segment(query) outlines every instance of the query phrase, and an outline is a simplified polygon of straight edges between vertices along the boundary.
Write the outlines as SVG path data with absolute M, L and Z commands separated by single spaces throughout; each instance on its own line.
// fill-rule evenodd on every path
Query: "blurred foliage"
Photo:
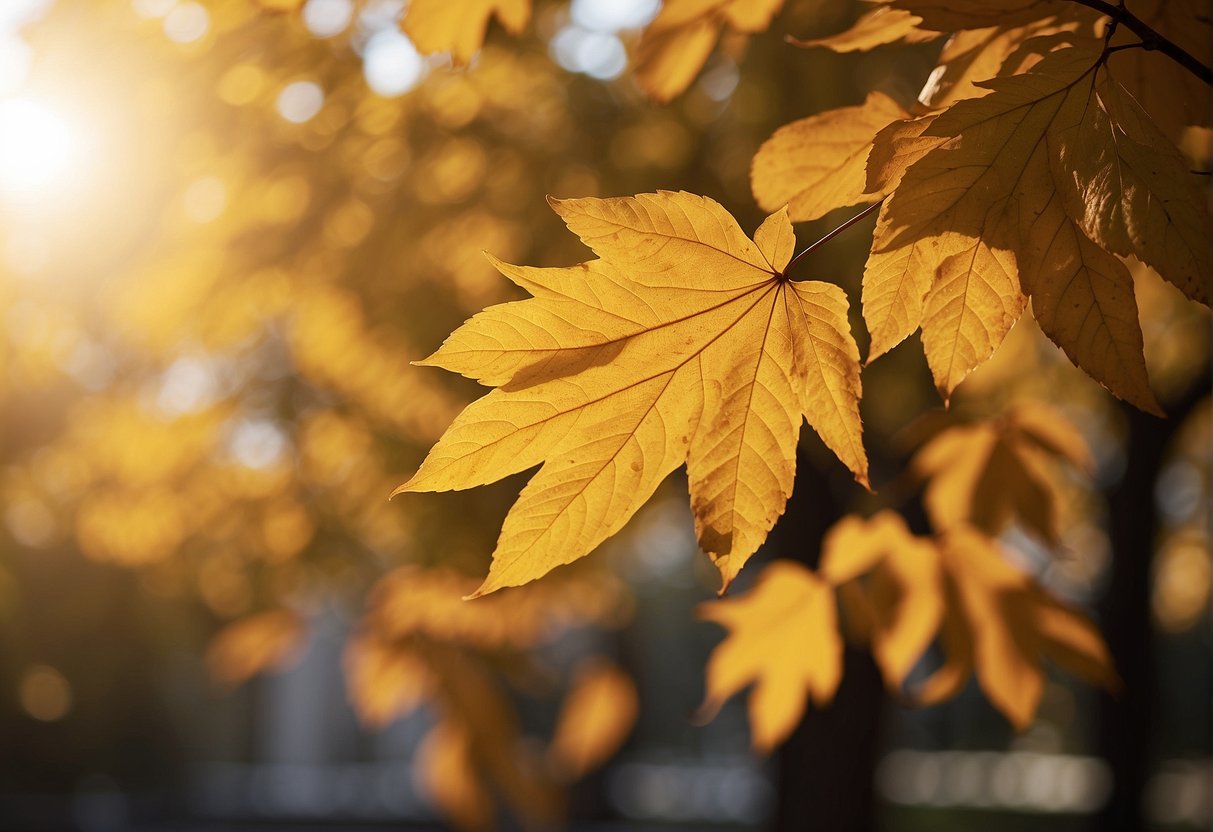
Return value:
M 310 620 L 332 606 L 362 620 L 344 656 L 349 698 L 368 725 L 381 725 L 424 704 L 436 717 L 417 759 L 435 805 L 467 829 L 490 824 L 502 799 L 518 815 L 545 824 L 565 812 L 561 789 L 602 763 L 625 739 L 637 710 L 631 682 L 604 658 L 555 670 L 535 651 L 574 628 L 625 625 L 631 593 L 605 557 L 563 571 L 541 583 L 468 604 L 457 599 L 476 588 L 516 482 L 460 496 L 386 500 L 476 390 L 469 381 L 409 366 L 476 310 L 521 296 L 481 255 L 552 266 L 579 262 L 586 254 L 546 208 L 544 195 L 579 197 L 678 187 L 719 198 L 748 229 L 761 217 L 750 193 L 749 162 L 764 138 L 792 119 L 861 100 L 871 88 L 909 102 L 932 67 L 932 45 L 845 57 L 787 47 L 782 36 L 825 37 L 851 22 L 854 4 L 788 2 L 768 31 L 740 38 L 764 26 L 713 18 L 711 44 L 671 105 L 648 104 L 630 75 L 602 80 L 564 71 L 547 52 L 569 17 L 565 4 L 537 3 L 517 40 L 493 26 L 468 69 L 440 57 L 418 58 L 415 87 L 389 98 L 368 89 L 363 66 L 372 37 L 397 28 L 398 4 L 360 0 L 351 24 L 323 38 L 308 29 L 295 1 L 205 0 L 192 22 L 154 0 L 59 0 L 24 34 L 35 56 L 23 94 L 71 114 L 89 155 L 68 188 L 43 200 L 0 202 L 0 617 L 6 649 L 0 680 L 27 717 L 53 723 L 94 692 L 72 676 L 92 620 L 111 614 L 106 583 L 56 590 L 56 575 L 98 580 L 77 558 L 132 570 L 140 589 L 187 623 L 154 632 L 169 649 L 187 646 L 227 686 L 288 663 L 306 646 Z M 1091 442 L 1096 483 L 1115 478 L 1124 428 L 1116 406 L 1025 318 L 955 395 L 950 415 L 915 416 L 938 405 L 918 345 L 902 346 L 864 372 L 869 389 L 882 391 L 863 406 L 875 482 L 892 496 L 847 495 L 852 509 L 869 511 L 911 487 L 896 468 L 923 439 L 958 421 L 1006 416 L 1021 399 L 1052 400 Z M 1174 511 L 1156 567 L 1153 610 L 1163 630 L 1188 631 L 1208 614 L 1208 537 L 1197 506 L 1208 505 L 1208 408 L 1175 441 L 1173 486 L 1194 497 Z M 1208 369 L 1209 317 L 1145 267 L 1133 266 L 1149 371 L 1164 409 Z M 1042 581 L 1071 597 L 1088 598 L 1108 557 L 1100 494 L 1066 473 L 1048 470 L 1043 487 L 1060 508 L 1022 524 L 1060 542 L 1060 558 L 1036 565 Z M 814 266 L 856 300 L 867 241 L 844 237 Z M 515 706 L 523 698 L 547 699 L 568 686 L 550 743 L 534 743 Z M 799 229 L 807 241 L 838 222 L 833 214 Z M 65 636 L 45 625 L 69 607 L 75 617 Z M 989 534 L 1006 531 L 1006 511 L 985 523 Z M 826 451 L 806 436 L 803 453 L 820 460 Z

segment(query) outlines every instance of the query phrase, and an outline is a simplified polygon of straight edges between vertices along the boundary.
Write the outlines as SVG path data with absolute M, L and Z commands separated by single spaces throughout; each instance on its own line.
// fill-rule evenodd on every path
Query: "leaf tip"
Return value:
M 489 579 L 486 579 L 476 590 L 469 594 L 462 596 L 461 600 L 467 602 L 474 601 L 484 596 L 494 592 L 501 587 L 489 586 Z
M 1160 419 L 1165 419 L 1169 416 L 1162 408 L 1155 397 L 1151 393 L 1147 399 L 1143 399 L 1138 406 L 1145 412 Z

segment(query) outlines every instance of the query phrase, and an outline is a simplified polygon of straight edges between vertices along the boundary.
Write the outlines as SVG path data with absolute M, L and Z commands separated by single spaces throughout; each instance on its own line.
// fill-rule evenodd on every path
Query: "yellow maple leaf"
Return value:
M 815 281 L 793 282 L 783 274 L 796 242 L 785 210 L 769 216 L 750 241 L 719 203 L 692 194 L 663 192 L 626 198 L 551 201 L 565 222 L 601 259 L 570 268 L 542 269 L 497 264 L 503 273 L 534 294 L 534 299 L 489 308 L 455 332 L 426 362 L 499 386 L 460 414 L 401 491 L 437 491 L 475 487 L 543 463 L 505 519 L 488 577 L 475 596 L 527 582 L 583 556 L 622 527 L 671 471 L 686 461 L 699 544 L 714 559 L 726 588 L 783 512 L 795 476 L 795 448 L 803 417 L 863 484 L 867 485 L 867 463 L 861 440 L 858 351 L 848 329 L 846 296 L 839 287 Z
M 768 753 L 792 732 L 804 710 L 806 695 L 820 707 L 831 702 L 842 675 L 843 645 L 838 630 L 834 591 L 830 584 L 803 566 L 790 561 L 774 561 L 763 570 L 755 586 L 742 597 L 708 603 L 700 607 L 699 616 L 722 625 L 730 632 L 711 654 L 706 671 L 706 697 L 699 716 L 709 720 L 726 700 L 752 683 L 748 707 L 754 749 Z
M 760 148 L 752 161 L 751 182 L 755 199 L 764 210 L 773 211 L 786 204 L 792 221 L 798 222 L 816 219 L 837 208 L 876 201 L 884 194 L 869 192 L 865 166 L 874 136 L 889 123 L 907 118 L 909 114 L 890 97 L 880 92 L 872 92 L 862 105 L 840 108 L 796 121 L 779 128 Z
M 530 0 L 411 0 L 400 25 L 422 54 L 449 52 L 456 63 L 466 65 L 483 46 L 490 21 L 495 17 L 510 34 L 519 34 L 529 21 L 531 10 Z
M 944 700 L 959 691 L 974 671 L 986 696 L 1020 731 L 1027 727 L 1035 714 L 1043 688 L 1043 663 L 1047 659 L 1095 684 L 1114 689 L 1118 683 L 1107 648 L 1094 625 L 1084 615 L 1054 599 L 1025 574 L 1008 563 L 996 543 L 980 532 L 962 526 L 948 531 L 938 546 L 943 558 L 948 606 L 940 636 L 948 661 L 925 682 L 919 692 L 920 700 L 927 704 Z
M 783 4 L 783 0 L 667 0 L 659 14 L 645 30 L 637 46 L 634 71 L 637 83 L 646 94 L 655 100 L 664 102 L 673 99 L 689 87 L 714 49 L 722 31 L 726 29 L 745 34 L 757 33 L 766 29 Z
M 1037 403 L 1020 403 L 1000 419 L 946 429 L 926 444 L 911 460 L 911 471 L 928 481 L 923 501 L 935 528 L 941 530 L 968 524 L 996 536 L 1015 518 L 1050 544 L 1059 542 L 1058 516 L 1062 502 L 1059 463 L 1064 461 L 1086 473 L 1092 468 L 1091 454 L 1081 434 L 1058 412 Z

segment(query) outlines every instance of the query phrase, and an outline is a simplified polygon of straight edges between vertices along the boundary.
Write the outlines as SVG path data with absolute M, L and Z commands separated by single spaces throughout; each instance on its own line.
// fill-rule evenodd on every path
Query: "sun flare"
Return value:
M 78 129 L 63 115 L 47 105 L 25 98 L 0 99 L 0 198 L 23 202 L 34 200 L 60 192 L 72 182 L 78 172 L 83 143 Z

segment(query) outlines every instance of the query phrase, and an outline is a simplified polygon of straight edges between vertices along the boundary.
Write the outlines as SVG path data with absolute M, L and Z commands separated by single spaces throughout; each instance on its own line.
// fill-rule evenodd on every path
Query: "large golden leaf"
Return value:
M 655 100 L 664 102 L 673 99 L 689 87 L 711 54 L 722 31 L 726 29 L 743 34 L 750 34 L 764 31 L 783 4 L 783 0 L 667 0 L 658 15 L 645 30 L 637 46 L 634 71 L 637 82 L 643 91 Z
M 780 128 L 761 147 L 752 162 L 751 182 L 755 199 L 764 210 L 773 211 L 786 204 L 792 221 L 798 222 L 816 219 L 837 208 L 877 201 L 883 193 L 868 193 L 865 165 L 875 135 L 888 124 L 909 117 L 904 109 L 887 95 L 873 91 L 862 105 L 835 109 L 790 123 Z
M 476 595 L 527 582 L 584 555 L 621 528 L 671 471 L 686 461 L 699 544 L 714 559 L 726 588 L 781 514 L 793 486 L 797 436 L 804 417 L 865 486 L 868 468 L 861 440 L 858 351 L 848 329 L 846 296 L 836 285 L 788 280 L 782 273 L 793 253 L 794 237 L 785 210 L 768 217 L 751 242 L 721 205 L 687 193 L 662 192 L 627 198 L 551 201 L 565 222 L 601 259 L 570 268 L 540 269 L 500 265 L 501 270 L 536 297 L 488 309 L 461 327 L 426 361 L 499 387 L 461 413 L 401 491 L 437 491 L 475 487 L 543 463 L 504 522 L 488 577 Z
M 711 654 L 707 667 L 706 698 L 700 714 L 709 719 L 727 699 L 749 685 L 753 685 L 748 704 L 753 747 L 767 753 L 791 733 L 803 712 L 807 694 L 819 707 L 831 702 L 842 675 L 843 643 L 837 629 L 837 615 L 833 587 L 809 570 L 791 561 L 776 561 L 765 568 L 754 588 L 740 598 L 713 602 L 700 606 L 699 616 L 724 626 L 730 632 Z
M 467 64 L 483 45 L 489 23 L 495 17 L 510 34 L 519 34 L 530 19 L 531 5 L 530 0 L 410 0 L 401 26 L 421 53 L 449 52 L 456 63 Z

